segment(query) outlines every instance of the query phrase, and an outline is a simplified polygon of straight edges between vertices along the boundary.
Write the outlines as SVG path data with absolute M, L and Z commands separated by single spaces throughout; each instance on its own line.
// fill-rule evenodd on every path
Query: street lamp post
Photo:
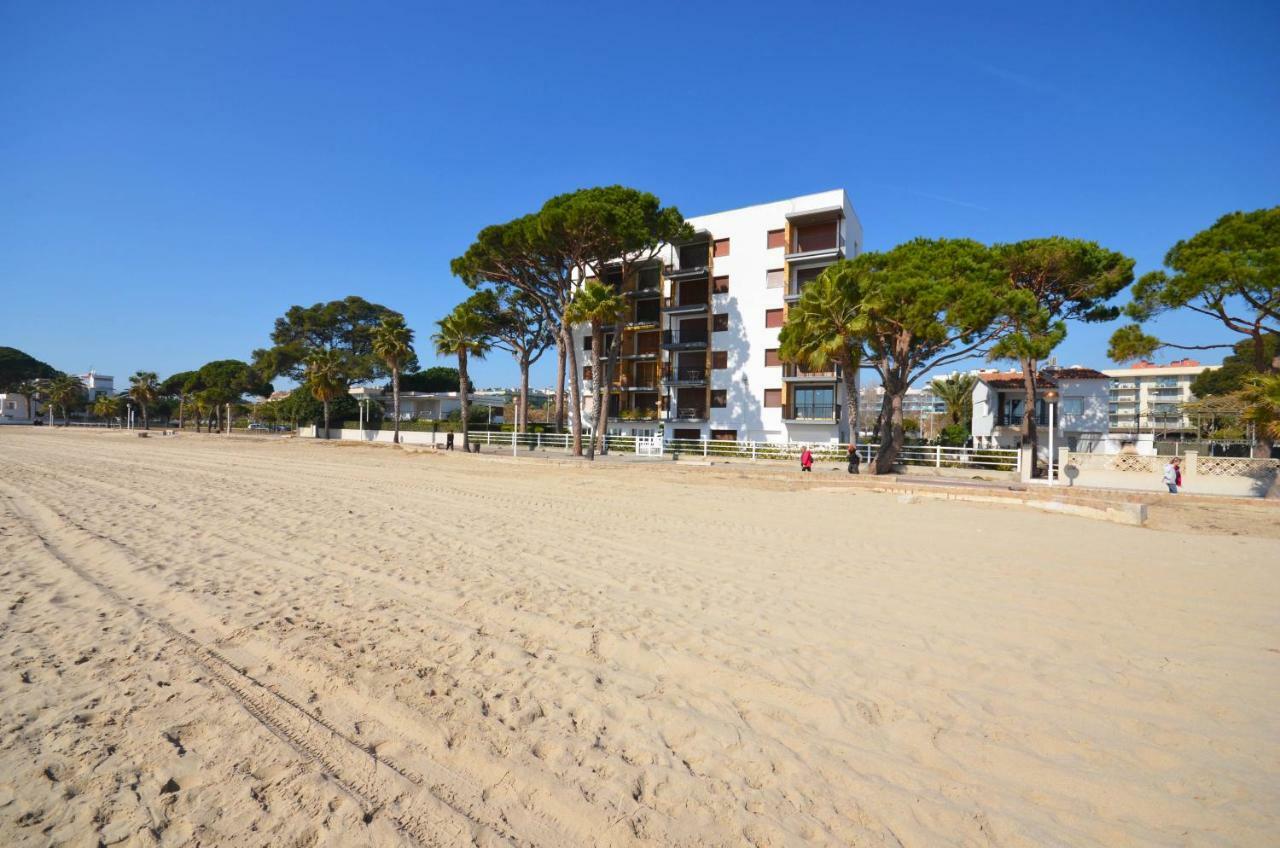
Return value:
M 1048 427 L 1049 431 L 1048 454 L 1048 484 L 1052 486 L 1055 482 L 1055 420 L 1056 402 L 1058 398 L 1058 393 L 1056 389 L 1047 389 L 1043 397 L 1048 407 Z

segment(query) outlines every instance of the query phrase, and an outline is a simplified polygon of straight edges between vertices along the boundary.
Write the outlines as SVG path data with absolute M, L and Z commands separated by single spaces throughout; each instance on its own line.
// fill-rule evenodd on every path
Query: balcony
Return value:
M 707 407 L 703 406 L 678 406 L 668 410 L 665 419 L 666 421 L 676 423 L 695 423 L 707 421 Z
M 628 290 L 623 293 L 625 297 L 636 299 L 649 299 L 661 297 L 661 286 L 653 286 L 655 287 L 640 288 Z
M 833 366 L 827 369 L 815 370 L 808 369 L 794 364 L 784 363 L 783 368 L 783 380 L 798 382 L 832 382 L 840 379 L 842 373 L 839 366 Z
M 843 215 L 843 210 L 833 208 L 829 210 L 818 210 L 814 212 L 788 216 L 792 224 L 791 238 L 784 258 L 789 262 L 821 259 L 832 261 L 843 257 L 844 239 L 840 226 Z
M 681 302 L 680 298 L 670 296 L 663 299 L 663 309 L 665 313 L 669 315 L 680 314 L 696 314 L 706 312 L 710 305 L 706 301 L 698 302 Z
M 663 370 L 663 383 L 668 386 L 698 386 L 706 384 L 708 377 L 706 367 L 674 367 L 670 365 L 666 365 Z
M 657 358 L 658 352 L 656 348 L 652 350 L 642 350 L 620 355 L 620 359 L 625 360 L 653 360 Z
M 662 348 L 668 350 L 689 350 L 704 349 L 708 346 L 709 334 L 704 326 L 695 331 L 672 329 L 662 331 Z
M 783 420 L 789 422 L 803 423 L 808 422 L 830 424 L 838 423 L 840 404 L 791 404 L 784 408 Z

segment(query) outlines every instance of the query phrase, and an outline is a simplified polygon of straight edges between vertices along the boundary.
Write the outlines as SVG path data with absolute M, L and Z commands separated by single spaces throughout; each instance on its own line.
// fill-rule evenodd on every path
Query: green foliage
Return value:
M 961 447 L 965 445 L 970 435 L 970 431 L 968 425 L 956 423 L 948 425 L 943 428 L 939 435 L 939 442 L 942 446 L 949 447 Z
M 1258 374 L 1255 368 L 1254 340 L 1246 339 L 1234 345 L 1232 354 L 1224 357 L 1221 368 L 1203 371 L 1191 382 L 1191 391 L 1198 398 L 1230 394 L 1242 390 L 1250 378 Z M 1280 335 L 1269 334 L 1262 338 L 1264 359 L 1269 361 L 1280 354 Z
M 450 367 L 436 366 L 417 372 L 400 376 L 401 390 L 407 392 L 455 392 L 459 390 L 459 373 L 457 368 Z
M 1269 442 L 1280 441 L 1280 374 L 1254 375 L 1241 393 L 1241 398 L 1247 405 L 1242 417 L 1246 421 L 1255 425 L 1259 438 Z
M 432 339 L 437 354 L 443 356 L 459 356 L 483 358 L 492 347 L 485 310 L 489 297 L 484 293 L 477 293 L 456 307 L 453 312 L 437 322 L 438 328 Z M 460 364 L 459 372 L 461 377 L 462 368 Z
M 55 368 L 17 349 L 10 347 L 0 347 L 0 391 L 10 391 L 23 382 L 56 378 L 60 373 Z
M 342 300 L 315 304 L 311 307 L 293 306 L 282 317 L 277 319 L 271 337 L 273 347 L 254 351 L 254 367 L 267 378 L 286 375 L 302 383 L 306 378 L 309 357 L 320 350 L 334 353 L 330 359 L 336 378 L 346 386 L 387 376 L 387 368 L 373 350 L 373 335 L 385 318 L 404 318 L 398 312 L 355 296 L 350 296 Z
M 1224 216 L 1209 228 L 1173 246 L 1165 256 L 1166 271 L 1154 271 L 1143 276 L 1133 288 L 1133 299 L 1124 312 L 1140 323 L 1171 310 L 1185 309 L 1218 321 L 1225 328 L 1253 340 L 1254 369 L 1262 374 L 1277 371 L 1277 362 L 1265 359 L 1261 339 L 1280 332 L 1280 206 L 1246 213 L 1236 212 Z M 1132 326 L 1121 328 L 1112 339 L 1111 356 L 1116 362 L 1152 354 L 1157 348 L 1204 349 L 1228 345 L 1184 345 L 1155 338 Z
M 972 418 L 972 394 L 978 378 L 970 374 L 953 374 L 944 379 L 936 379 L 931 382 L 930 387 L 934 395 L 943 401 L 946 407 L 946 413 L 953 425 L 961 425 L 966 431 Z
M 277 413 L 281 421 L 295 421 L 304 426 L 309 425 L 321 424 L 323 420 L 323 404 L 314 398 L 305 385 L 292 392 L 287 397 L 275 402 L 277 406 Z M 359 401 L 347 394 L 340 394 L 330 402 L 331 420 L 359 420 Z
M 988 354 L 990 359 L 1016 359 L 1025 367 L 1047 357 L 1066 336 L 1066 320 L 1093 322 L 1111 320 L 1118 316 L 1120 310 L 1107 303 L 1133 282 L 1134 260 L 1090 241 L 1060 237 L 1050 237 L 996 246 L 992 251 L 1006 275 L 1008 291 L 1003 304 L 1008 327 Z
M 402 371 L 417 361 L 413 346 L 414 332 L 406 326 L 403 316 L 397 315 L 384 316 L 378 327 L 373 330 L 371 340 L 371 350 L 382 362 L 388 371 Z
M 598 329 L 603 334 L 603 327 L 617 322 L 626 310 L 626 301 L 610 287 L 596 280 L 590 279 L 576 293 L 566 311 L 566 319 L 572 323 L 590 323 L 595 333 Z
M 62 417 L 65 423 L 71 411 L 78 408 L 83 404 L 86 394 L 86 389 L 78 376 L 70 374 L 57 374 L 44 384 L 43 389 L 51 408 L 62 411 Z

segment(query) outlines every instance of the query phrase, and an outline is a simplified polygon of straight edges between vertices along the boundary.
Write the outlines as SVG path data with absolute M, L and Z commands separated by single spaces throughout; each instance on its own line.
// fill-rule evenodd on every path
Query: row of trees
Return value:
M 1118 310 L 1105 305 L 1132 281 L 1133 260 L 1088 241 L 1054 237 L 991 247 L 966 239 L 913 240 L 884 253 L 867 253 L 836 263 L 805 288 L 780 333 L 779 357 L 817 370 L 841 365 L 850 402 L 847 411 L 850 432 L 856 440 L 858 414 L 855 375 L 865 364 L 878 374 L 885 393 L 875 429 L 879 443 L 876 472 L 890 471 L 904 442 L 903 403 L 907 390 L 921 376 L 946 365 L 977 356 L 1018 360 L 1024 374 L 1027 402 L 1022 427 L 1023 443 L 1033 456 L 1036 443 L 1035 384 L 1038 365 L 1065 337 L 1068 320 L 1098 321 L 1116 317 Z

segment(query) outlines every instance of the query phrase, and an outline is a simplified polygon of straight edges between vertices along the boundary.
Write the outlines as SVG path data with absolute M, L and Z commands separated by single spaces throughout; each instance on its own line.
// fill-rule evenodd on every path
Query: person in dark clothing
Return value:
M 450 430 L 446 435 L 446 450 L 454 451 L 454 433 Z
M 856 445 L 850 444 L 848 452 L 848 474 L 858 474 L 860 468 L 861 458 Z

